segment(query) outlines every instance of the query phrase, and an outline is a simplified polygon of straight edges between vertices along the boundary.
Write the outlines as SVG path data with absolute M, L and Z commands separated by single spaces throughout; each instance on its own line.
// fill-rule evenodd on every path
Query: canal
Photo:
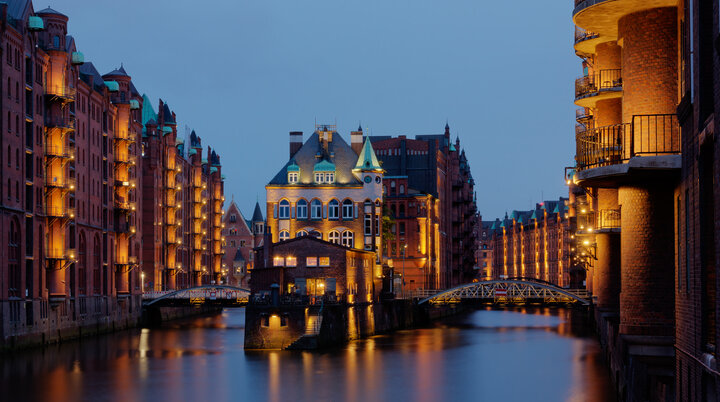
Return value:
M 598 343 L 588 330 L 581 314 L 568 309 L 477 310 L 439 323 L 429 328 L 407 330 L 353 342 L 336 350 L 317 352 L 266 351 L 249 353 L 243 350 L 244 309 L 227 309 L 220 315 L 176 321 L 159 328 L 127 331 L 46 348 L 0 356 L 0 387 L 3 401 L 62 400 L 187 401 L 255 400 L 284 401 L 304 400 L 325 401 L 410 401 L 472 400 L 503 401 L 527 400 L 546 401 L 612 401 L 614 396 Z

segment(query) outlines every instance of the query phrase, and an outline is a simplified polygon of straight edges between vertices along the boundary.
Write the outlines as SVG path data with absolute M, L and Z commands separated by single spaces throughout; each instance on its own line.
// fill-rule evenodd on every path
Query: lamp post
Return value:
M 144 293 L 144 281 L 145 273 L 143 272 L 141 272 L 141 292 Z

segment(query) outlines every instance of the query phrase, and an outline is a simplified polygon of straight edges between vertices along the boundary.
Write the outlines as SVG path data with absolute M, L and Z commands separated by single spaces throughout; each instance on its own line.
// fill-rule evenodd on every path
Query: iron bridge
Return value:
M 548 283 L 536 281 L 504 279 L 506 280 L 492 280 L 465 284 L 443 291 L 420 300 L 418 304 L 428 303 L 433 304 L 448 304 L 459 303 L 464 300 L 473 300 L 487 303 L 508 304 L 542 303 L 547 304 L 575 304 L 590 305 L 589 295 L 586 289 L 563 289 Z
M 201 286 L 173 291 L 154 291 L 142 293 L 143 306 L 179 306 L 208 304 L 229 307 L 237 307 L 246 305 L 248 302 L 250 290 L 238 287 L 226 285 L 205 285 Z

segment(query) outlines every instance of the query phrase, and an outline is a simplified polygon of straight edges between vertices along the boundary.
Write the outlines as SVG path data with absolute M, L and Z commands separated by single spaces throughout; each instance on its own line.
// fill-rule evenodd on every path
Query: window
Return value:
M 314 176 L 315 176 L 315 183 L 320 184 L 322 184 L 324 181 L 324 175 L 325 174 L 316 172 Z
M 307 201 L 303 199 L 297 201 L 296 208 L 297 208 L 296 215 L 297 219 L 307 219 L 307 210 L 308 206 L 307 205 Z
M 308 232 L 304 230 L 301 230 L 296 233 L 296 237 L 303 237 L 308 235 Z
M 53 35 L 53 47 L 57 49 L 58 48 L 60 48 L 60 40 L 59 36 L 55 35 L 54 37 Z
M 334 199 L 329 202 L 329 211 L 328 215 L 329 219 L 338 219 L 339 215 L 339 202 Z
M 328 235 L 328 241 L 335 244 L 340 244 L 340 239 L 339 232 L 337 231 L 330 231 Z
M 230 221 L 231 223 L 235 223 L 237 219 L 237 218 L 235 214 L 231 214 L 233 215 L 230 215 Z
M 275 256 L 273 259 L 273 266 L 277 267 L 280 266 L 284 266 L 285 262 L 285 260 L 284 258 L 279 256 Z
M 351 231 L 344 231 L 342 234 L 342 238 L 341 243 L 343 246 L 353 248 L 354 246 L 354 233 Z
M 246 241 L 244 240 L 240 240 L 240 247 L 245 247 L 246 243 Z
M 364 235 L 367 236 L 371 236 L 372 234 L 372 226 L 371 228 L 372 222 L 372 216 L 369 214 L 365 214 L 364 217 Z
M 316 267 L 318 264 L 318 258 L 316 257 L 306 257 L 306 266 L 309 267 Z
M 319 257 L 319 266 L 324 267 L 330 266 L 330 258 L 328 257 Z
M 312 219 L 321 219 L 322 215 L 322 204 L 319 200 L 315 199 L 311 201 L 311 215 Z
M 404 217 L 405 215 L 405 206 L 404 204 L 400 204 L 399 207 L 399 215 L 400 217 Z
M 401 195 L 405 194 L 405 188 L 404 184 L 401 184 L 399 187 L 399 192 Z
M 279 240 L 282 241 L 288 240 L 290 237 L 289 232 L 285 230 L 284 230 L 279 233 Z
M 286 257 L 285 262 L 285 266 L 290 267 L 296 267 L 297 263 L 297 259 L 298 258 L 289 256 L 290 257 Z
M 290 217 L 290 205 L 289 201 L 285 200 L 281 200 L 279 204 L 279 219 L 289 219 Z
M 400 222 L 399 225 L 399 234 L 401 235 L 405 235 L 406 226 L 405 222 Z
M 334 173 L 330 172 L 326 172 L 325 175 L 325 179 L 324 177 L 325 183 L 334 183 Z
M 299 179 L 299 175 L 298 172 L 289 172 L 288 175 L 288 181 L 291 185 L 292 184 L 298 183 Z
M 342 206 L 343 216 L 342 214 L 343 219 L 352 219 L 353 217 L 353 202 L 349 199 L 347 199 L 343 201 L 343 208 Z

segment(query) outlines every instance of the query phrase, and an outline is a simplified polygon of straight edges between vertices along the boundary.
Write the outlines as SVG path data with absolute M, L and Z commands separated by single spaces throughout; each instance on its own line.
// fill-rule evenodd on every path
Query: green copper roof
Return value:
M 535 219 L 535 220 L 537 219 L 536 212 L 537 211 L 533 211 L 532 215 L 531 215 L 530 219 Z
M 500 223 L 500 227 L 504 228 L 505 226 L 505 221 L 502 221 L 501 225 Z
M 382 169 L 370 142 L 370 141 L 367 137 L 358 158 L 354 171 L 369 171 L 382 170 Z
M 491 230 L 495 230 L 496 228 L 496 222 L 494 221 L 490 229 Z
M 314 171 L 320 171 L 325 172 L 330 171 L 334 171 L 337 169 L 336 168 L 335 164 L 331 162 L 326 160 L 322 160 L 322 161 L 315 164 L 313 170 Z
M 134 99 L 130 100 L 130 108 L 134 110 L 139 109 L 140 107 L 139 101 Z
M 300 171 L 300 167 L 293 161 L 290 165 L 287 166 L 287 172 L 298 172 Z
M 197 153 L 197 149 L 193 148 L 192 148 L 188 151 L 188 155 L 195 155 Z
M 168 126 L 163 126 L 162 131 L 164 134 L 168 134 L 173 132 L 172 127 Z
M 510 216 L 510 219 L 517 219 L 516 212 L 517 211 L 513 211 Z
M 218 168 L 214 166 L 213 165 L 210 169 L 210 173 L 213 173 L 218 171 Z
M 37 16 L 29 16 L 28 21 L 28 29 L 32 31 L 43 30 L 44 28 L 44 24 L 42 18 Z
M 105 81 L 105 84 L 110 92 L 115 92 L 119 91 L 119 85 L 117 81 Z
M 553 213 L 557 213 L 561 212 L 559 210 L 559 205 L 556 205 L 554 211 L 553 209 Z
M 519 216 L 517 220 L 517 223 L 523 223 L 523 217 L 521 216 Z
M 84 64 L 84 54 L 81 52 L 72 52 L 71 56 L 72 62 L 73 65 L 77 65 Z
M 144 94 L 143 97 L 142 120 L 143 127 L 148 121 L 153 120 L 157 123 L 158 117 L 157 113 L 154 110 L 152 106 L 152 102 L 147 95 Z
M 454 144 L 450 143 L 449 150 L 452 151 L 457 151 L 456 146 L 455 148 Z

